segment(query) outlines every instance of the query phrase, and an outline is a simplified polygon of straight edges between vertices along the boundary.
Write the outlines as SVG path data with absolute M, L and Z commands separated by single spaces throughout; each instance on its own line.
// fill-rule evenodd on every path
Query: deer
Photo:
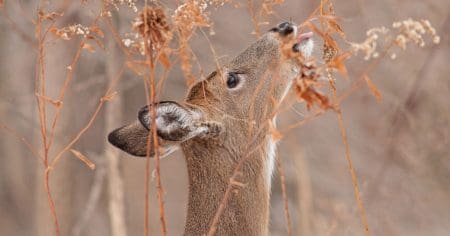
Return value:
M 140 157 L 153 156 L 165 157 L 176 150 L 181 149 L 186 160 L 188 176 L 188 204 L 184 235 L 207 235 L 238 161 L 247 158 L 239 174 L 239 182 L 243 186 L 231 194 L 216 226 L 215 235 L 269 235 L 269 212 L 271 189 L 271 179 L 275 163 L 276 141 L 271 133 L 271 126 L 275 127 L 277 107 L 286 96 L 300 70 L 299 65 L 288 59 L 283 59 L 282 46 L 285 41 L 293 38 L 295 42 L 289 50 L 300 54 L 305 58 L 311 55 L 313 48 L 312 32 L 300 34 L 296 25 L 290 22 L 283 22 L 272 28 L 233 59 L 190 87 L 183 102 L 163 101 L 144 106 L 139 112 L 136 121 L 110 132 L 107 140 L 113 145 L 131 155 Z M 154 137 L 157 138 L 158 147 L 155 151 Z M 152 135 L 152 129 L 156 129 L 156 135 Z

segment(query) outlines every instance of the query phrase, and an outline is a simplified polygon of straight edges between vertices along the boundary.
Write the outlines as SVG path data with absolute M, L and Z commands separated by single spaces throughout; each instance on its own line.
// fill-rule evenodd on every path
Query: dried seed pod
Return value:
M 168 21 L 164 11 L 161 7 L 156 7 L 151 6 L 143 8 L 139 15 L 135 20 L 133 24 L 133 29 L 137 31 L 142 38 L 146 39 L 153 49 L 157 49 L 162 47 L 168 43 L 171 39 L 172 35 Z

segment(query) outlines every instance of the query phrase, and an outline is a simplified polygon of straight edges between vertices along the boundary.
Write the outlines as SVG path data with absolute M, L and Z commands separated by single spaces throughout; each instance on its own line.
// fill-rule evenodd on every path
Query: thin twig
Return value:
M 344 145 L 345 149 L 345 156 L 348 164 L 348 168 L 351 175 L 355 198 L 356 199 L 360 214 L 360 217 L 364 228 L 364 232 L 366 236 L 370 236 L 369 226 L 367 220 L 367 219 L 360 194 L 360 192 L 356 175 L 351 158 L 349 145 L 343 119 L 342 112 L 340 108 L 340 104 L 337 101 L 337 93 L 334 80 L 330 71 L 328 71 L 328 76 L 331 89 L 333 94 L 333 98 L 335 101 L 335 108 L 336 106 L 340 130 Z
M 5 125 L 1 122 L 0 123 L 0 128 L 4 129 L 6 132 L 15 137 L 23 143 L 36 159 L 38 159 L 43 165 L 44 160 L 43 158 L 36 150 L 26 138 L 18 133 L 13 129 Z
M 288 236 L 291 236 L 292 234 L 292 229 L 291 220 L 289 212 L 288 196 L 287 195 L 285 181 L 285 177 L 281 159 L 279 158 L 277 158 L 277 165 L 280 178 L 280 182 L 282 193 L 283 200 L 284 204 L 284 210 L 287 227 L 287 232 Z

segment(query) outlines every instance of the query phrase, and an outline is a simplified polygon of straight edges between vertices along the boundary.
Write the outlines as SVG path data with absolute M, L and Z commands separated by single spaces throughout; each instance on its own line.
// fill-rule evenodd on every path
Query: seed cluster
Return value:
M 413 43 L 423 48 L 426 44 L 423 35 L 429 35 L 435 45 L 440 42 L 440 37 L 436 33 L 435 29 L 428 20 L 413 20 L 411 18 L 403 21 L 393 22 L 391 31 L 385 27 L 372 28 L 367 31 L 367 37 L 363 43 L 351 43 L 351 50 L 356 54 L 361 51 L 365 54 L 364 59 L 366 60 L 379 57 L 379 53 L 376 49 L 380 39 L 384 39 L 384 43 L 392 43 L 393 46 L 397 46 L 405 51 L 408 43 Z M 392 53 L 390 56 L 391 60 L 396 58 L 396 54 Z

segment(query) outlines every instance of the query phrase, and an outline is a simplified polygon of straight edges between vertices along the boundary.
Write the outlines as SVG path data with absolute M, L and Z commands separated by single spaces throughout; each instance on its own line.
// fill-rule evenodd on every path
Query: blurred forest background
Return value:
M 366 38 L 365 31 L 372 27 L 391 26 L 392 22 L 410 18 L 431 20 L 442 40 L 439 45 L 427 44 L 423 49 L 411 44 L 406 51 L 398 52 L 395 60 L 385 58 L 370 76 L 382 93 L 383 99 L 379 104 L 364 85 L 341 104 L 353 160 L 369 225 L 373 235 L 450 235 L 450 225 L 450 47 L 449 0 L 408 1 L 402 0 L 349 0 L 335 2 L 335 10 L 350 41 L 360 42 Z M 73 148 L 87 156 L 98 168 L 91 170 L 71 153 L 67 151 L 50 176 L 50 184 L 61 228 L 61 235 L 143 235 L 145 159 L 136 159 L 116 150 L 105 141 L 109 131 L 136 118 L 137 112 L 146 102 L 142 79 L 127 68 L 114 90 L 119 94 L 111 101 L 106 103 L 91 126 Z M 354 194 L 336 114 L 331 111 L 284 135 L 278 151 L 284 167 L 294 235 L 364 235 Z M 0 121 L 28 140 L 36 147 L 42 147 L 35 93 L 36 65 L 38 61 L 34 26 L 31 21 L 36 18 L 37 1 L 6 1 L 0 11 Z M 33 235 L 46 236 L 55 234 L 44 186 L 44 168 L 30 153 L 22 142 L 4 128 L 0 130 L 0 235 Z M 83 50 L 66 95 L 51 154 L 52 156 L 69 142 L 88 122 L 109 85 L 127 60 L 104 21 L 97 23 L 105 34 L 103 41 L 106 51 L 98 48 L 92 53 Z M 225 62 L 255 40 L 251 19 L 246 9 L 247 2 L 243 1 L 239 9 L 230 4 L 210 10 L 215 34 L 208 37 L 221 61 Z M 179 151 L 161 161 L 161 167 L 168 235 L 182 235 L 184 225 L 187 199 L 187 175 L 184 158 Z M 45 51 L 47 86 L 48 97 L 57 97 L 81 38 L 69 40 L 49 40 Z M 89 26 L 101 7 L 100 1 L 61 1 L 43 1 L 46 8 L 66 13 L 55 22 L 58 27 L 79 23 Z M 288 0 L 275 8 L 276 14 L 264 19 L 270 24 L 261 26 L 264 31 L 285 19 L 300 23 L 318 6 L 319 1 Z M 279 178 L 277 174 L 273 181 L 270 235 L 286 235 L 286 226 Z M 188 87 L 177 63 L 171 70 L 161 95 L 161 100 L 182 100 Z M 203 34 L 198 30 L 190 43 L 205 75 L 215 69 L 214 57 Z M 112 11 L 112 21 L 122 37 L 130 30 L 132 21 L 137 14 L 124 5 L 119 11 Z M 344 91 L 368 63 L 360 57 L 353 57 L 348 64 L 350 79 L 337 80 L 338 91 Z M 159 216 L 154 180 L 150 187 L 150 235 L 160 235 Z M 301 120 L 308 113 L 302 104 L 297 104 L 297 112 L 287 112 L 280 119 L 280 128 Z M 177 6 L 175 1 L 164 1 L 163 5 L 173 11 Z M 319 52 L 322 42 L 317 37 L 316 43 Z M 126 224 L 115 223 L 122 216 Z M 114 204 L 121 201 L 125 203 L 123 208 Z M 200 79 L 200 71 L 196 69 L 195 76 Z M 51 115 L 53 107 L 47 106 Z M 253 1 L 257 7 L 261 1 Z M 143 3 L 138 1 L 139 10 Z

